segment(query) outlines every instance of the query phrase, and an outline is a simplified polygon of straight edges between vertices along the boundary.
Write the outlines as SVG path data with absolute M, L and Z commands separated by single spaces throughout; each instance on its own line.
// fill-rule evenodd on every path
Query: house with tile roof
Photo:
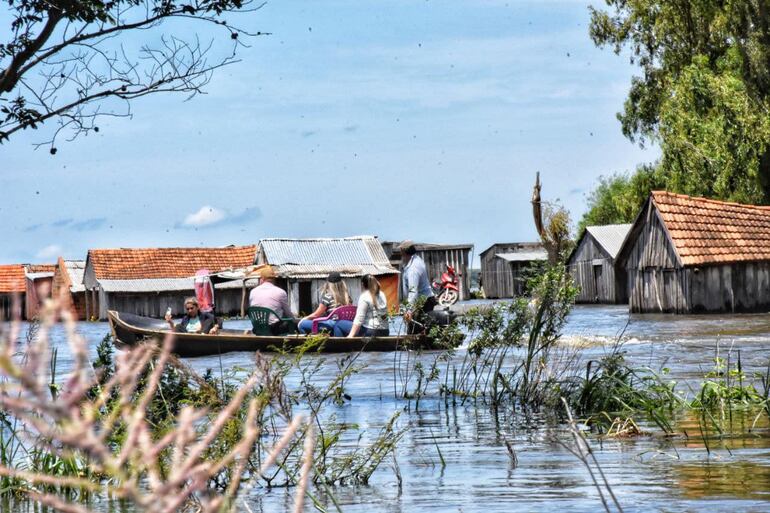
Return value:
M 526 286 L 529 275 L 529 271 L 534 265 L 547 261 L 548 255 L 542 243 L 538 242 L 516 242 L 512 243 L 498 243 L 494 244 L 480 253 L 481 277 L 481 286 L 486 298 L 511 298 L 520 296 L 526 293 Z
M 321 297 L 321 291 L 330 272 L 338 272 L 346 284 L 353 299 L 357 299 L 361 292 L 361 277 L 367 274 L 377 277 L 388 300 L 389 307 L 394 308 L 398 306 L 398 282 L 399 271 L 392 266 L 379 240 L 372 236 L 354 236 L 356 237 L 299 239 L 269 238 L 260 240 L 255 263 L 259 265 L 270 264 L 278 275 L 277 284 L 288 292 L 289 304 L 294 314 L 308 314 L 315 310 Z
M 90 318 L 106 319 L 108 309 L 162 319 L 168 306 L 175 316 L 183 314 L 184 298 L 194 295 L 194 276 L 198 270 L 205 269 L 212 273 L 244 268 L 253 264 L 256 252 L 256 245 L 209 248 L 141 248 L 93 249 L 88 251 L 83 274 L 83 284 L 85 289 L 86 316 Z M 216 314 L 229 315 L 243 312 L 247 298 L 246 282 L 242 280 L 216 285 L 215 290 Z
M 617 279 L 625 279 L 628 287 L 630 312 L 704 313 L 769 311 L 770 304 L 770 207 L 747 205 L 693 197 L 661 191 L 653 191 L 633 224 L 618 254 L 616 261 Z
M 86 320 L 85 297 L 85 287 L 83 284 L 85 265 L 85 260 L 65 260 L 60 256 L 55 269 L 52 284 L 52 296 L 62 302 L 64 307 L 70 309 L 77 320 Z
M 5 319 L 20 318 L 25 310 L 26 285 L 25 268 L 23 264 L 12 264 L 10 265 L 0 265 L 0 318 Z
M 584 231 L 567 261 L 567 267 L 575 283 L 579 288 L 579 292 L 575 302 L 582 303 L 617 304 L 627 303 L 628 298 L 626 291 L 625 281 L 616 281 L 615 276 L 615 259 L 632 225 L 627 223 L 601 226 L 588 226 Z

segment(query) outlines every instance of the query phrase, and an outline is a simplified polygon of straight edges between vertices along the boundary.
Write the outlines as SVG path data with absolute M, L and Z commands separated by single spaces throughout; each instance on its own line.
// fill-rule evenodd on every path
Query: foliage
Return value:
M 572 231 L 572 223 L 570 217 L 569 211 L 559 203 L 551 203 L 545 202 L 543 205 L 543 231 L 540 235 L 544 246 L 548 249 L 549 255 L 549 260 L 554 264 L 565 260 L 574 246 L 574 242 L 571 237 Z
M 630 223 L 635 219 L 652 190 L 668 188 L 665 179 L 656 166 L 642 165 L 632 174 L 619 173 L 600 177 L 596 186 L 589 194 L 587 200 L 587 210 L 578 225 L 578 237 L 581 236 L 587 226 Z
M 160 92 L 181 92 L 191 97 L 202 91 L 216 69 L 234 62 L 235 51 L 245 37 L 256 36 L 228 23 L 224 16 L 230 13 L 258 9 L 248 0 L 104 0 L 46 1 L 8 0 L 5 19 L 9 24 L 6 39 L 0 42 L 0 143 L 19 131 L 53 121 L 59 124 L 49 142 L 51 154 L 56 152 L 55 141 L 61 130 L 67 130 L 70 136 L 99 131 L 96 121 L 100 116 L 131 116 L 130 101 L 140 97 Z M 222 33 L 230 47 L 229 54 L 207 61 L 213 44 L 201 43 L 194 31 L 208 24 Z M 188 36 L 158 34 L 154 29 L 171 25 L 178 20 L 187 27 L 177 31 Z M 140 43 L 131 38 L 131 34 L 142 34 Z
M 770 15 L 765 0 L 752 0 L 724 2 L 679 0 L 606 0 L 607 10 L 592 9 L 591 36 L 596 45 L 612 47 L 616 53 L 629 50 L 631 62 L 640 68 L 641 75 L 633 78 L 623 111 L 619 116 L 624 134 L 632 140 L 658 142 L 662 150 L 660 171 L 667 189 L 677 192 L 751 203 L 767 203 L 770 199 L 770 132 L 768 126 L 768 103 L 770 96 Z

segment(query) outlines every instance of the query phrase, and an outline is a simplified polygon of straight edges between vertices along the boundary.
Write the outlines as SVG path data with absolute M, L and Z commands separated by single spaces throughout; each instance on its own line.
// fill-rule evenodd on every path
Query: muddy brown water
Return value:
M 352 378 L 345 389 L 352 400 L 328 410 L 341 422 L 358 425 L 360 431 L 350 432 L 348 443 L 354 444 L 359 433 L 369 440 L 396 411 L 402 411 L 398 426 L 408 428 L 397 449 L 395 461 L 388 457 L 367 486 L 336 486 L 330 489 L 343 512 L 404 512 L 445 511 L 490 513 L 494 512 L 560 510 L 595 512 L 603 508 L 585 467 L 555 440 L 570 440 L 563 426 L 553 426 L 538 418 L 527 418 L 503 409 L 497 413 L 481 402 L 452 405 L 433 392 L 421 400 L 418 411 L 404 400 L 394 398 L 394 353 L 360 355 L 359 360 L 367 368 Z M 677 426 L 693 436 L 669 439 L 645 425 L 650 434 L 626 439 L 590 439 L 594 452 L 624 511 L 770 511 L 770 427 L 765 417 L 755 423 L 754 415 L 735 412 L 729 434 L 707 433 L 705 437 L 697 436 L 698 420 L 681 415 Z M 739 353 L 746 374 L 765 371 L 770 359 L 770 314 L 706 316 L 629 316 L 622 306 L 577 306 L 571 314 L 561 344 L 578 352 L 583 362 L 608 354 L 619 339 L 629 362 L 659 370 L 665 368 L 680 390 L 691 393 L 712 366 L 716 355 L 736 361 Z M 292 510 L 292 490 L 255 488 L 245 499 L 253 512 Z M 197 371 L 250 366 L 251 354 L 233 353 L 221 356 L 185 359 Z M 108 331 L 106 323 L 82 323 L 78 329 L 94 346 Z M 64 373 L 70 363 L 61 329 L 55 328 L 51 338 L 59 348 L 59 370 Z M 332 379 L 339 355 L 311 355 L 328 361 L 317 378 L 321 381 Z M 337 511 L 323 490 L 313 490 L 328 511 Z M 513 464 L 505 443 L 514 447 L 519 462 Z M 229 327 L 247 327 L 242 321 L 230 321 Z M 394 469 L 397 463 L 401 478 L 400 486 Z M 315 511 L 309 503 L 304 510 Z

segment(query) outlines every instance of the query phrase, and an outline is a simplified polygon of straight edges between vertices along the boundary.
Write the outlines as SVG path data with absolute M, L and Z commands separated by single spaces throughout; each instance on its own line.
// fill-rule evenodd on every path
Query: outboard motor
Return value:
M 436 308 L 432 311 L 427 313 L 431 320 L 431 324 L 435 326 L 446 326 L 452 323 L 456 319 L 457 315 L 456 313 L 452 311 L 447 307 L 443 308 Z

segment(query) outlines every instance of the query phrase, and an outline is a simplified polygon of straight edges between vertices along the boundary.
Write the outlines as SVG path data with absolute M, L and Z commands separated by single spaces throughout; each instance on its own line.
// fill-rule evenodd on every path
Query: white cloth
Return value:
M 368 290 L 363 292 L 359 298 L 354 323 L 365 327 L 372 330 L 388 328 L 387 298 L 381 290 L 378 294 L 376 306 L 373 301 L 371 293 Z

